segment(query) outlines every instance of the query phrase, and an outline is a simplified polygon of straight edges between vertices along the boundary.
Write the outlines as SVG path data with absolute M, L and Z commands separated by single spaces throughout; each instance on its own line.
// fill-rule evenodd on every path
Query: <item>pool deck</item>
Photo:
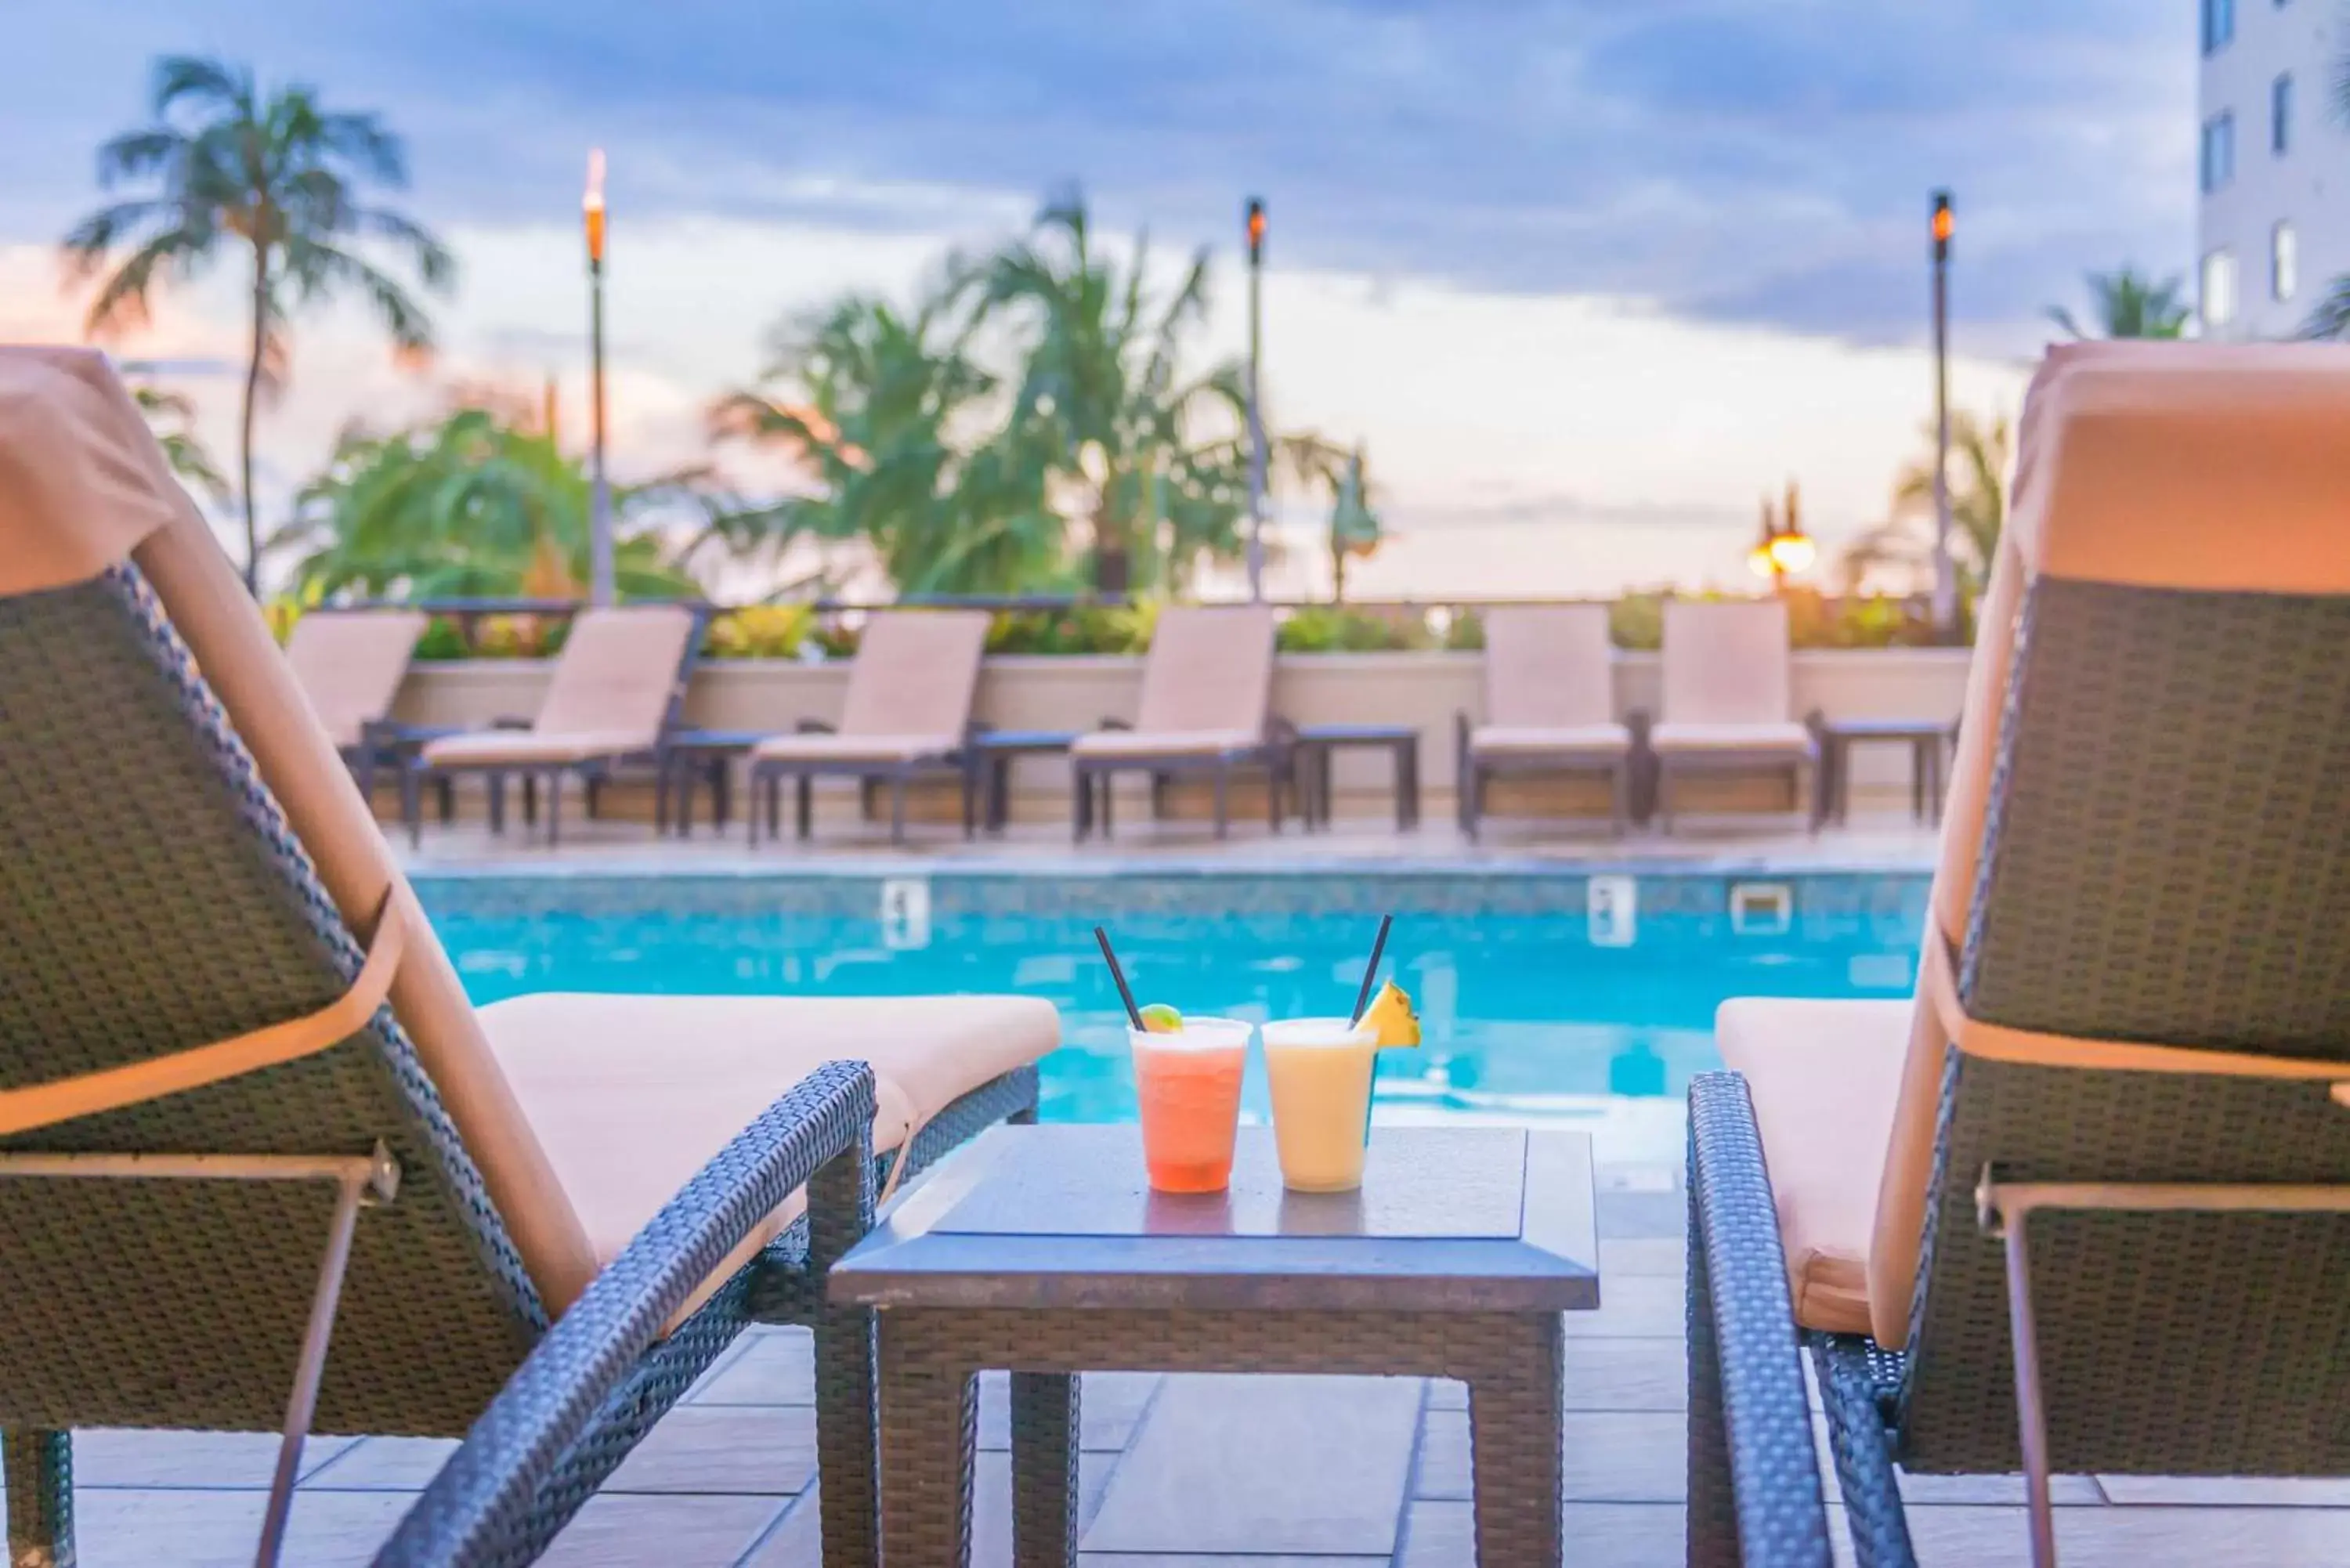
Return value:
M 1459 1386 L 1424 1380 L 1110 1376 L 1087 1382 L 1082 1503 L 1088 1568 L 1463 1568 L 1471 1562 L 1466 1410 Z M 1473 847 L 1445 826 L 1406 836 L 1369 821 L 1308 836 L 1243 832 L 1221 846 L 1193 832 L 1138 830 L 1110 846 L 1071 846 L 1062 832 L 1036 831 L 967 845 L 951 833 L 926 833 L 902 852 L 870 836 L 746 849 L 740 837 L 656 840 L 642 825 L 580 823 L 559 849 L 470 828 L 429 832 L 413 868 L 489 874 L 597 871 L 868 874 L 897 870 L 1191 869 L 1250 873 L 1394 869 L 1928 870 L 1935 851 L 1932 833 L 1889 816 L 1844 830 L 1560 841 L 1505 831 Z M 759 1330 L 736 1344 L 577 1517 L 544 1560 L 552 1568 L 814 1568 L 819 1563 L 809 1341 L 802 1330 Z M 1683 1197 L 1671 1166 L 1601 1168 L 1602 1310 L 1567 1317 L 1565 1471 L 1570 1561 L 1586 1568 L 1680 1562 L 1684 1509 Z M 2067 1568 L 2137 1568 L 2159 1563 L 2251 1563 L 2293 1568 L 2350 1563 L 2350 1482 L 2171 1481 L 2137 1478 L 2070 1478 L 2058 1484 L 2060 1538 Z M 101 1432 L 77 1437 L 83 1568 L 208 1567 L 248 1563 L 275 1442 L 269 1437 Z M 319 1438 L 308 1452 L 286 1560 L 310 1568 L 364 1563 L 452 1445 L 416 1439 Z M 1909 1517 L 1927 1568 L 2016 1563 L 2025 1552 L 2020 1482 L 1998 1479 L 1916 1482 Z M 1009 1564 L 1008 1460 L 1003 1379 L 983 1379 L 976 1563 Z
M 1460 1386 L 1416 1379 L 1120 1376 L 1087 1379 L 1082 1464 L 1086 1568 L 1464 1568 L 1471 1563 L 1467 1419 Z M 587 1506 L 542 1561 L 551 1568 L 818 1568 L 810 1345 L 805 1331 L 775 1329 L 741 1339 Z M 1681 1561 L 1684 1490 L 1681 1198 L 1669 1169 L 1627 1168 L 1601 1172 L 1603 1309 L 1567 1316 L 1565 1469 L 1569 1561 L 1582 1568 L 1655 1568 Z M 2070 1478 L 2057 1483 L 2065 1568 L 2141 1568 L 2158 1563 L 2259 1563 L 2267 1568 L 2334 1568 L 2350 1560 L 2350 1483 Z M 81 1568 L 240 1568 L 249 1561 L 275 1440 L 269 1437 L 107 1433 L 78 1436 Z M 312 1568 L 363 1564 L 452 1447 L 444 1441 L 317 1438 L 308 1454 L 286 1561 Z M 1991 1478 L 1915 1482 L 1909 1517 L 1926 1568 L 1991 1568 L 2024 1560 L 2020 1481 Z M 1004 1385 L 983 1379 L 976 1564 L 1011 1564 Z
M 566 820 L 557 846 L 516 825 L 496 836 L 477 822 L 427 826 L 420 848 L 411 851 L 404 836 L 388 827 L 387 836 L 410 869 L 438 874 L 634 873 L 885 875 L 908 869 L 1041 875 L 1072 872 L 1168 870 L 1256 875 L 1461 869 L 1483 874 L 1614 870 L 1656 873 L 1771 871 L 1931 872 L 1939 842 L 1937 830 L 1888 813 L 1810 834 L 1773 823 L 1662 834 L 1638 830 L 1617 840 L 1602 833 L 1563 836 L 1531 824 L 1490 823 L 1482 841 L 1470 844 L 1448 820 L 1400 833 L 1385 818 L 1343 819 L 1326 831 L 1269 833 L 1261 824 L 1237 824 L 1230 838 L 1218 842 L 1202 825 L 1140 823 L 1122 827 L 1115 840 L 1073 844 L 1065 826 L 1021 824 L 998 836 L 966 840 L 952 827 L 918 826 L 904 847 L 891 846 L 885 829 L 827 823 L 814 840 L 746 843 L 739 819 L 723 837 L 703 823 L 689 836 L 658 836 L 643 822 Z

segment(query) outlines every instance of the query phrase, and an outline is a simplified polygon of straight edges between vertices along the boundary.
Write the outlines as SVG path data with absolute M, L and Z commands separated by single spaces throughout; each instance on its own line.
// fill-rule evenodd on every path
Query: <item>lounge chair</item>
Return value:
M 0 1434 L 12 1563 L 71 1562 L 71 1428 L 88 1425 L 284 1432 L 262 1560 L 275 1562 L 306 1431 L 467 1437 L 377 1559 L 392 1565 L 527 1563 L 733 1336 L 751 1321 L 814 1326 L 827 1563 L 874 1561 L 873 1323 L 824 1303 L 824 1271 L 868 1225 L 879 1158 L 911 1169 L 992 1120 L 1034 1116 L 1035 1057 L 1056 1035 L 1049 1007 L 1033 1001 L 529 998 L 475 1012 L 250 599 L 102 357 L 80 349 L 0 349 Z
M 1660 827 L 1670 833 L 1679 805 L 1677 785 L 1690 775 L 1785 774 L 1794 805 L 1814 831 L 1820 824 L 1816 785 L 1818 749 L 1814 725 L 1793 717 L 1788 616 L 1784 603 L 1775 597 L 1743 601 L 1668 601 L 1664 607 L 1662 711 L 1648 739 L 1658 765 L 1657 808 Z
M 1097 794 L 1104 836 L 1111 832 L 1111 783 L 1119 772 L 1142 772 L 1157 783 L 1177 775 L 1206 775 L 1212 783 L 1214 832 L 1220 839 L 1229 833 L 1229 785 L 1235 768 L 1262 768 L 1266 772 L 1269 824 L 1277 833 L 1282 818 L 1281 789 L 1290 763 L 1284 729 L 1269 709 L 1276 631 L 1273 611 L 1264 606 L 1168 608 L 1159 617 L 1145 663 L 1139 712 L 1132 728 L 1112 727 L 1080 736 L 1072 746 L 1075 837 L 1082 842 L 1095 826 Z
M 2296 1476 L 2350 1475 L 2350 356 L 2335 347 L 2167 347 L 2164 356 L 2086 347 L 2053 352 L 2027 397 L 2016 499 L 1981 616 L 1916 1003 L 1731 1001 L 1718 1020 L 1726 1072 L 1691 1085 L 1690 1562 L 1825 1565 L 1830 1551 L 1798 1343 L 1813 1356 L 1858 1563 L 1915 1562 L 1893 1465 L 1918 1473 L 2026 1473 L 2033 1562 L 2053 1562 L 2050 1473 Z
M 842 717 L 837 729 L 813 729 L 764 740 L 749 753 L 753 809 L 746 811 L 751 842 L 757 842 L 757 790 L 764 784 L 769 836 L 777 837 L 783 781 L 795 782 L 795 833 L 804 841 L 811 831 L 812 780 L 824 775 L 855 777 L 863 788 L 884 783 L 889 786 L 892 844 L 904 843 L 908 784 L 920 778 L 950 775 L 960 778 L 965 836 L 974 831 L 976 780 L 969 764 L 972 711 L 991 617 L 983 611 L 912 610 L 874 615 L 864 628 L 851 668 Z
M 1465 711 L 1457 717 L 1459 803 L 1461 828 L 1474 841 L 1490 781 L 1502 776 L 1599 773 L 1610 783 L 1612 827 L 1620 836 L 1629 815 L 1631 731 L 1614 718 L 1613 657 L 1607 607 L 1599 605 L 1496 607 L 1484 614 L 1485 723 L 1473 725 Z
M 338 609 L 313 608 L 296 619 L 285 651 L 296 680 L 333 743 L 360 782 L 363 795 L 370 794 L 373 772 L 380 762 L 399 760 L 386 750 L 412 731 L 390 722 L 390 711 L 429 618 L 420 611 L 397 608 Z
M 403 815 L 412 844 L 421 839 L 421 785 L 467 772 L 488 776 L 491 826 L 503 827 L 504 780 L 520 774 L 534 806 L 536 780 L 546 779 L 548 843 L 559 837 L 561 782 L 567 774 L 580 774 L 591 793 L 622 766 L 643 764 L 662 775 L 662 741 L 678 724 L 704 619 L 700 610 L 685 605 L 658 604 L 583 608 L 571 623 L 540 710 L 530 725 L 449 735 L 425 743 L 401 775 Z

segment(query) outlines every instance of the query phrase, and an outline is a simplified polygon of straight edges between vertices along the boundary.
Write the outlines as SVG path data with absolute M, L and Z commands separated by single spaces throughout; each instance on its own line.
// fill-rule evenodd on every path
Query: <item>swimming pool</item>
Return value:
M 476 1002 L 536 992 L 845 995 L 1007 992 L 1043 997 L 1061 1009 L 1066 1045 L 1043 1064 L 1043 1114 L 1051 1120 L 1101 1121 L 1132 1117 L 1133 1097 L 1119 1002 L 1091 940 L 1095 923 L 1107 924 L 1141 1000 L 1254 1020 L 1341 1012 L 1351 1003 L 1379 912 L 1396 913 L 1388 964 L 1420 1004 L 1426 1046 L 1384 1057 L 1378 1092 L 1381 1119 L 1538 1121 L 1593 1130 L 1605 1160 L 1679 1160 L 1687 1078 L 1717 1064 L 1711 1026 L 1716 1005 L 1730 995 L 1897 996 L 1909 992 L 1929 878 L 1910 874 L 1599 876 L 1414 872 L 1334 876 L 1108 875 L 419 877 L 418 892 Z M 1262 1072 L 1252 1074 L 1249 1114 L 1265 1114 Z

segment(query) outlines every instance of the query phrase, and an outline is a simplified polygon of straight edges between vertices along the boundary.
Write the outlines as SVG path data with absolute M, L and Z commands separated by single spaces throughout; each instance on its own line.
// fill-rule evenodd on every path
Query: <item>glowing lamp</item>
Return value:
M 591 264 L 600 265 L 604 254 L 606 212 L 604 191 L 605 172 L 605 155 L 600 149 L 591 150 L 588 160 L 587 183 L 583 197 L 583 213 L 588 254 Z

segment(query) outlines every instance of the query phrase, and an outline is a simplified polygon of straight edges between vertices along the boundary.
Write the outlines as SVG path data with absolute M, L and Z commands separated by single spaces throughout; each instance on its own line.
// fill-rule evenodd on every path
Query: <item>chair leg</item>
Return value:
M 1625 836 L 1628 825 L 1630 784 L 1628 762 L 1619 759 L 1610 768 L 1611 806 L 1611 828 L 1613 836 L 1619 839 Z
M 1673 798 L 1674 778 L 1670 770 L 1660 765 L 1657 777 L 1656 814 L 1660 833 L 1669 836 L 1673 833 L 1675 803 Z
M 493 771 L 484 775 L 489 827 L 494 836 L 503 836 L 505 824 L 505 776 L 502 772 Z
M 1268 763 L 1266 782 L 1269 831 L 1277 836 L 1281 832 L 1283 826 L 1283 802 L 1284 769 L 1277 763 Z
M 812 834 L 813 795 L 811 776 L 802 772 L 795 776 L 795 835 L 798 841 L 806 842 Z
M 536 774 L 525 773 L 521 775 L 523 801 L 524 822 L 526 829 L 536 826 L 538 808 L 537 786 Z
M 438 805 L 442 824 L 445 826 L 454 821 L 455 812 L 454 778 L 444 774 L 437 780 Z
M 876 1317 L 870 1308 L 821 1306 L 814 1325 L 821 1524 L 827 1563 L 867 1568 L 877 1565 L 878 1450 Z M 876 1195 L 872 1163 L 859 1138 L 857 1148 L 821 1166 L 808 1183 L 811 1274 L 818 1279 L 871 1228 Z
M 422 813 L 421 770 L 414 766 L 402 768 L 400 780 L 401 815 L 413 850 L 421 847 Z
M 585 814 L 588 820 L 595 820 L 598 818 L 603 781 L 600 775 L 591 774 L 584 779 Z
M 1229 836 L 1229 767 L 1220 762 L 1214 771 L 1213 783 L 1213 830 L 1215 838 L 1222 840 Z
M 72 1522 L 72 1469 L 70 1433 L 60 1430 L 12 1428 L 0 1432 L 0 1456 L 5 1456 L 8 1568 L 71 1568 L 76 1560 Z
M 907 780 L 902 772 L 890 779 L 890 837 L 893 846 L 902 846 L 904 843 L 907 808 Z
M 547 844 L 551 849 L 558 843 L 561 805 L 562 774 L 556 773 L 548 774 L 546 808 L 547 825 Z
M 1089 776 L 1081 764 L 1072 768 L 1071 826 L 1073 843 L 1082 843 L 1088 837 L 1091 826 L 1091 799 Z

